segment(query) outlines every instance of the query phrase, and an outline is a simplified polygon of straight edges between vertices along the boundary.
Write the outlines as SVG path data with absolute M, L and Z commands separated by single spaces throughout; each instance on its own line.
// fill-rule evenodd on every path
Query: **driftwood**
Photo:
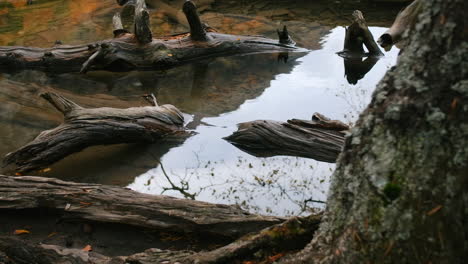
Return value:
M 341 55 L 348 56 L 357 56 L 355 55 L 361 56 L 365 55 L 363 45 L 365 45 L 368 51 L 370 56 L 376 56 L 378 57 L 383 55 L 379 47 L 375 41 L 372 34 L 368 28 L 367 24 L 361 11 L 355 10 L 352 15 L 353 17 L 353 22 L 350 26 L 346 28 L 346 31 L 344 45 L 344 50 L 338 53 Z
M 317 229 L 321 219 L 321 215 L 290 219 L 282 223 L 283 219 L 249 214 L 233 206 L 211 204 L 162 196 L 155 196 L 142 194 L 116 187 L 72 183 L 38 177 L 18 177 L 0 176 L 0 210 L 42 208 L 59 210 L 62 215 L 62 221 L 81 219 L 102 222 L 121 223 L 125 225 L 134 225 L 140 227 L 169 230 L 180 229 L 188 233 L 209 233 L 238 239 L 214 250 L 197 252 L 188 250 L 164 250 L 153 248 L 128 256 L 106 256 L 100 252 L 84 251 L 80 248 L 67 247 L 45 243 L 37 244 L 6 236 L 0 237 L 0 251 L 7 258 L 15 263 L 54 263 L 59 260 L 71 263 L 97 263 L 101 264 L 120 263 L 220 263 L 240 263 L 240 261 L 256 261 L 277 259 L 287 253 L 304 247 Z
M 27 176 L 16 177 L 10 176 L 0 176 L 0 210 L 12 209 L 16 210 L 27 209 L 55 210 L 61 214 L 63 220 L 69 219 L 74 220 L 78 219 L 104 223 L 116 223 L 131 226 L 161 230 L 175 231 L 188 233 L 193 232 L 211 234 L 224 237 L 235 238 L 254 231 L 282 222 L 282 218 L 266 216 L 262 216 L 251 214 L 235 206 L 215 204 L 190 200 L 174 198 L 169 196 L 143 194 L 123 188 L 103 185 L 67 182 L 50 178 Z
M 341 151 L 344 141 L 345 131 L 349 130 L 349 126 L 339 121 L 329 119 L 317 113 L 312 116 L 312 121 L 294 119 L 284 122 L 260 120 L 238 124 L 239 129 L 231 135 L 223 138 L 235 146 L 248 153 L 260 157 L 268 157 L 277 155 L 298 156 L 328 162 L 335 162 L 337 157 Z
M 412 28 L 416 21 L 421 9 L 421 0 L 415 0 L 408 6 L 398 14 L 394 22 L 390 28 L 382 35 L 380 37 L 377 41 L 381 47 L 387 51 L 391 49 L 391 47 L 402 40 L 403 35 L 406 30 Z
M 214 32 L 208 32 L 200 20 L 195 5 L 190 1 L 186 1 L 182 7 L 190 26 L 190 33 L 185 33 L 173 36 L 158 38 L 153 38 L 149 25 L 149 17 L 144 0 L 139 0 L 135 2 L 134 34 L 128 33 L 122 26 L 119 15 L 114 16 L 113 21 L 115 38 L 85 45 L 68 46 L 62 45 L 50 48 L 39 48 L 14 46 L 10 47 L 0 47 L 0 68 L 7 71 L 31 68 L 55 72 L 73 72 L 80 71 L 84 73 L 90 70 L 103 70 L 116 71 L 166 69 L 186 63 L 195 61 L 209 57 L 213 57 L 261 52 L 277 52 L 302 51 L 289 43 L 285 43 L 286 36 L 281 35 L 281 41 L 271 39 L 259 36 L 243 36 L 223 34 Z M 120 1 L 124 4 L 128 1 Z
M 150 100 L 154 106 L 136 107 L 121 109 L 104 107 L 100 108 L 84 108 L 69 100 L 57 94 L 48 92 L 40 95 L 64 115 L 64 123 L 53 129 L 42 132 L 30 143 L 14 152 L 7 154 L 4 160 L 4 167 L 12 165 L 14 172 L 21 173 L 41 169 L 71 154 L 82 150 L 89 146 L 125 143 L 152 142 L 163 139 L 183 138 L 188 135 L 183 126 L 184 119 L 180 111 L 172 105 L 157 106 L 155 98 Z

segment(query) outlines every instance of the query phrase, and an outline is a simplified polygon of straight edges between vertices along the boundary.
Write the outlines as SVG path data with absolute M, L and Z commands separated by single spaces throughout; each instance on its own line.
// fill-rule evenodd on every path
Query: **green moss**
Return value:
M 398 198 L 401 192 L 401 186 L 397 184 L 393 183 L 387 183 L 384 188 L 383 191 L 385 195 L 388 199 L 392 201 Z

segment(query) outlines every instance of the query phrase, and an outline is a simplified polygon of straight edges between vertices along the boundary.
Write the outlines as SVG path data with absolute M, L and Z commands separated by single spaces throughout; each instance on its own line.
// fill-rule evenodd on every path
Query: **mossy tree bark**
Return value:
M 467 18 L 463 13 L 465 1 L 461 0 L 422 1 L 421 14 L 415 28 L 411 33 L 409 46 L 403 50 L 396 67 L 391 69 L 377 87 L 371 103 L 361 116 L 351 135 L 346 140 L 344 150 L 338 160 L 338 166 L 333 176 L 327 207 L 321 226 L 311 243 L 298 254 L 283 259 L 282 263 L 463 263 L 468 253 L 468 183 L 466 175 L 468 166 L 468 46 L 465 26 Z

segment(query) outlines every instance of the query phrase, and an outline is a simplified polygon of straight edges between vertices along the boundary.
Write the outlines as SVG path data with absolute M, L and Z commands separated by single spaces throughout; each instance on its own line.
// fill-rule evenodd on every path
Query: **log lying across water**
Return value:
M 344 141 L 345 132 L 349 130 L 349 126 L 337 120 L 330 120 L 322 115 L 315 113 L 311 121 L 294 119 L 284 122 L 260 120 L 238 124 L 239 129 L 231 135 L 223 138 L 243 151 L 258 157 L 269 157 L 277 155 L 282 155 L 303 157 L 333 163 L 336 159 L 341 151 Z
M 195 5 L 190 1 L 184 2 L 183 9 L 190 26 L 190 32 L 162 38 L 154 38 L 150 29 L 148 12 L 144 0 L 137 0 L 135 4 L 135 25 L 133 34 L 123 28 L 120 19 L 120 15 L 116 14 L 113 19 L 114 31 L 115 38 L 85 45 L 70 46 L 66 45 L 61 45 L 50 48 L 42 48 L 11 46 L 0 47 L 0 70 L 8 71 L 32 68 L 55 72 L 80 72 L 85 73 L 91 70 L 121 71 L 138 70 L 166 69 L 186 63 L 213 57 L 261 52 L 278 52 L 299 51 L 303 50 L 295 47 L 289 42 L 283 41 L 289 38 L 283 34 L 280 41 L 258 36 L 243 36 L 224 34 L 209 31 L 200 20 Z
M 64 115 L 64 123 L 53 129 L 42 132 L 31 142 L 14 152 L 7 154 L 3 162 L 4 166 L 17 173 L 23 173 L 34 170 L 42 169 L 67 156 L 91 146 L 125 143 L 153 142 L 164 139 L 185 139 L 189 134 L 184 127 L 184 119 L 180 111 L 172 105 L 157 106 L 156 100 L 150 99 L 154 106 L 136 107 L 121 109 L 105 107 L 99 108 L 84 108 L 69 100 L 57 94 L 49 92 L 40 95 Z

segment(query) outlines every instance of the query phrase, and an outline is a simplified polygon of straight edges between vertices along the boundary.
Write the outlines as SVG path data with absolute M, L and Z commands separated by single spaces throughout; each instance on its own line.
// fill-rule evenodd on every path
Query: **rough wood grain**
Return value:
M 172 105 L 137 107 L 122 109 L 105 107 L 99 108 L 84 108 L 69 100 L 57 94 L 49 92 L 41 95 L 64 115 L 64 123 L 53 129 L 42 132 L 31 142 L 14 152 L 7 154 L 4 160 L 4 167 L 11 166 L 12 171 L 20 173 L 41 169 L 71 154 L 82 150 L 89 146 L 125 143 L 152 142 L 174 136 L 182 138 L 188 135 L 183 126 L 184 119 L 180 111 Z
M 83 45 L 69 46 L 65 45 L 49 48 L 41 48 L 14 46 L 6 46 L 0 47 L 0 71 L 9 71 L 25 69 L 37 69 L 54 72 L 70 72 L 94 70 L 122 71 L 141 70 L 168 69 L 186 63 L 212 57 L 263 52 L 284 52 L 307 51 L 290 45 L 283 44 L 276 40 L 258 36 L 244 36 L 224 34 L 206 31 L 198 16 L 194 4 L 188 0 L 184 5 L 184 10 L 191 28 L 190 34 L 181 34 L 173 36 L 157 38 L 152 38 L 147 23 L 145 8 L 140 8 L 144 1 L 139 1 L 140 5 L 135 7 L 135 13 L 139 14 L 135 19 L 135 34 L 118 31 L 116 38 Z M 86 70 L 81 70 L 86 62 Z
M 334 162 L 339 154 L 344 143 L 345 130 L 349 130 L 349 126 L 339 121 L 333 120 L 329 120 L 323 116 L 316 113 L 313 117 L 312 121 L 294 119 L 284 122 L 260 120 L 238 124 L 239 130 L 224 139 L 244 151 L 258 157 L 268 157 L 278 155 L 296 156 L 315 159 L 321 161 L 330 162 Z
M 321 220 L 321 215 L 311 215 L 311 216 L 299 218 L 292 218 L 285 222 L 268 227 L 254 234 L 246 235 L 227 245 L 211 251 L 196 252 L 187 250 L 179 250 L 175 251 L 152 248 L 148 249 L 143 252 L 127 256 L 108 257 L 98 253 L 90 252 L 86 252 L 80 249 L 72 248 L 65 248 L 60 246 L 44 244 L 35 245 L 15 238 L 7 237 L 0 237 L 0 252 L 4 252 L 9 259 L 23 263 L 54 263 L 59 260 L 66 260 L 72 263 L 118 264 L 119 263 L 152 263 L 211 264 L 239 263 L 242 261 L 246 262 L 251 261 L 255 263 L 267 260 L 271 260 L 270 257 L 279 253 L 282 255 L 289 252 L 302 248 L 308 242 L 318 227 Z
M 421 10 L 421 0 L 415 0 L 397 15 L 393 24 L 385 33 L 381 35 L 377 41 L 381 47 L 388 51 L 394 45 L 402 40 L 403 34 L 405 31 L 413 27 Z
M 37 208 L 57 210 L 63 214 L 62 219 L 77 219 L 108 223 L 114 223 L 154 229 L 189 233 L 193 232 L 211 234 L 225 237 L 236 238 L 250 232 L 258 231 L 266 227 L 283 222 L 282 218 L 251 214 L 235 206 L 209 203 L 175 198 L 168 196 L 143 194 L 125 188 L 102 185 L 67 182 L 50 178 L 27 176 L 18 177 L 8 176 L 0 176 L 0 209 L 33 209 Z
M 361 56 L 365 54 L 364 50 L 363 45 L 365 45 L 369 53 L 368 55 L 375 56 L 384 56 L 374 39 L 372 34 L 368 28 L 367 24 L 361 11 L 355 10 L 352 15 L 353 17 L 353 22 L 350 26 L 346 28 L 346 31 L 344 45 L 344 50 L 338 54 L 349 56 L 349 55 L 356 56 L 356 55 Z

